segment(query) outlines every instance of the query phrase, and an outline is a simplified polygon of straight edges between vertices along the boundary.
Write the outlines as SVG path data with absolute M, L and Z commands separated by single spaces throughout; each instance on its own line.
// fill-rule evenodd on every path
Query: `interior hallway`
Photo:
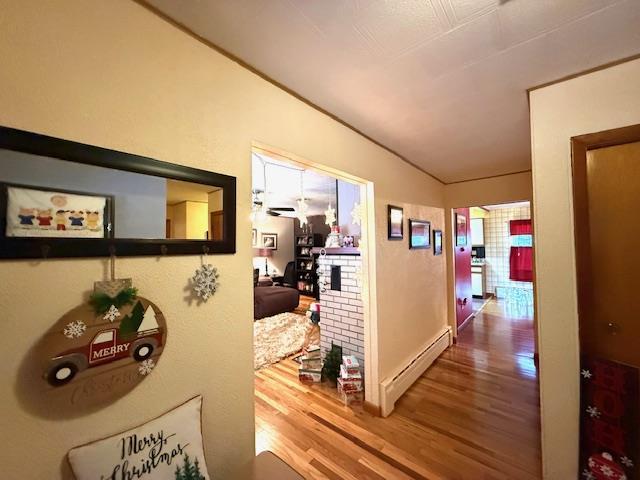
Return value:
M 532 357 L 534 344 L 532 317 L 508 317 L 503 306 L 493 299 L 459 336 L 458 343 L 445 352 L 399 401 L 393 414 L 384 420 L 360 410 L 353 411 L 343 406 L 334 391 L 324 386 L 305 386 L 297 381 L 297 363 L 288 360 L 256 373 L 255 386 L 256 414 L 256 447 L 258 451 L 270 449 L 310 479 L 475 479 L 536 479 L 541 478 L 538 379 Z

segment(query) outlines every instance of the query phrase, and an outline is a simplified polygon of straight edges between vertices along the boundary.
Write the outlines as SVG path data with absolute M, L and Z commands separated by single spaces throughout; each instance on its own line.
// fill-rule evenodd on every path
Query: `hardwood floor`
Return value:
M 308 479 L 451 479 L 524 480 L 541 478 L 538 385 L 536 368 L 533 362 L 533 334 L 531 317 L 510 316 L 496 301 L 491 301 L 460 335 L 457 344 L 448 349 L 397 403 L 395 411 L 387 418 L 374 417 L 360 409 L 353 410 L 342 405 L 335 391 L 324 385 L 304 386 L 297 381 L 297 364 L 290 359 L 258 372 L 255 379 L 256 451 L 272 450 Z

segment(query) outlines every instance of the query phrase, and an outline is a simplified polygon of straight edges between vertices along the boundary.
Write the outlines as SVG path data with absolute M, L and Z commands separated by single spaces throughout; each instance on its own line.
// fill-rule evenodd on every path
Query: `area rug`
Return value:
M 300 351 L 305 345 L 307 341 L 307 333 L 311 326 L 310 320 L 304 315 L 288 312 L 254 321 L 254 368 L 257 370 L 276 363 L 282 359 Z

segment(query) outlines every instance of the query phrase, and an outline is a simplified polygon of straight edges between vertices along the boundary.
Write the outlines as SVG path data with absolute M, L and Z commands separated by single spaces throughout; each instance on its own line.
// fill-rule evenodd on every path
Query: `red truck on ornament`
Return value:
M 45 376 L 51 386 L 63 386 L 72 380 L 78 372 L 129 357 L 133 358 L 136 362 L 141 362 L 149 358 L 155 350 L 162 346 L 163 332 L 156 322 L 153 307 L 148 306 L 146 312 L 135 330 L 132 331 L 122 327 L 124 322 L 141 315 L 142 305 L 138 302 L 134 308 L 131 316 L 124 319 L 119 328 L 110 328 L 97 332 L 90 343 L 82 346 L 65 351 L 52 358 Z

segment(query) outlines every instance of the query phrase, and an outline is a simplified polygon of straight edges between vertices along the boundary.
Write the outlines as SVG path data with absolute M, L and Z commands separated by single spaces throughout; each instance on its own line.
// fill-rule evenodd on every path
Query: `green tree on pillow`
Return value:
M 175 478 L 177 480 L 205 480 L 205 477 L 201 474 L 197 457 L 196 458 L 194 463 L 192 464 L 187 453 L 185 456 L 184 464 L 182 469 L 178 466 L 176 467 Z

